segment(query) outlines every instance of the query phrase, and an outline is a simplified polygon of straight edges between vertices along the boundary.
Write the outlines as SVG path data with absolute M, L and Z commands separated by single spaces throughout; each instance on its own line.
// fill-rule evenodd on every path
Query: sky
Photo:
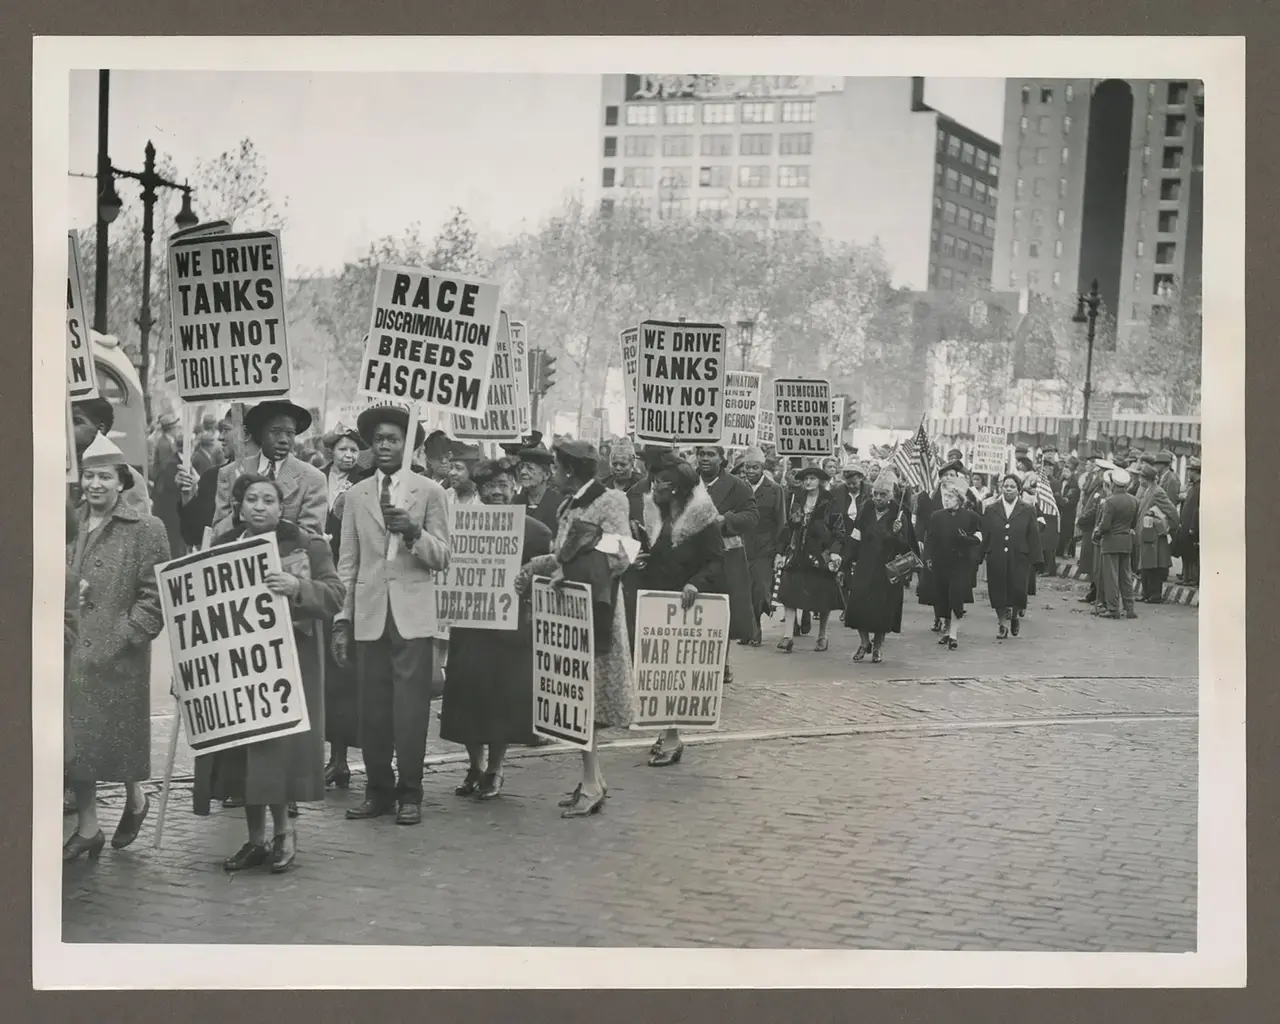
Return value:
M 109 152 L 114 166 L 140 171 L 147 140 L 171 158 L 179 174 L 252 138 L 268 171 L 268 187 L 274 199 L 288 199 L 288 221 L 282 244 L 288 274 L 340 267 L 344 260 L 359 256 L 374 238 L 398 234 L 415 221 L 430 238 L 455 206 L 465 209 L 485 241 L 498 242 L 542 221 L 568 193 L 596 176 L 600 79 L 594 75 L 435 73 L 411 74 L 164 71 L 115 71 L 111 75 Z M 1002 79 L 927 79 L 925 102 L 989 137 L 1000 139 L 1004 100 Z M 70 171 L 92 174 L 96 166 L 98 72 L 73 72 L 71 80 Z M 95 218 L 94 183 L 69 177 L 72 228 L 90 228 Z M 135 189 L 118 186 L 127 203 L 134 200 Z

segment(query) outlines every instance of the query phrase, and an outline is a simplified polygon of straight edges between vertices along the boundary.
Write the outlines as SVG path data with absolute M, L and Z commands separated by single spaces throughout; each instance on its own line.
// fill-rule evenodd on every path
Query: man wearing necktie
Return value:
M 411 825 L 421 822 L 422 783 L 430 705 L 432 670 L 432 638 L 437 629 L 433 572 L 447 570 L 451 554 L 445 492 L 438 483 L 402 467 L 409 417 L 404 409 L 378 406 L 361 413 L 356 427 L 371 448 L 376 473 L 353 486 L 345 493 L 338 573 L 347 589 L 345 608 L 335 617 L 333 651 L 340 666 L 348 664 L 354 638 L 359 696 L 359 737 L 368 776 L 364 803 L 346 812 L 349 819 L 375 818 L 396 810 L 396 824 Z M 422 444 L 423 432 L 419 425 L 417 443 Z

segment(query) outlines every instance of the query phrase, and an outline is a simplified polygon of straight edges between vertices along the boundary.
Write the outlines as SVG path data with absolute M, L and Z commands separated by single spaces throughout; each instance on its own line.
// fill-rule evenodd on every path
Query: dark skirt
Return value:
M 834 575 L 824 570 L 795 567 L 788 567 L 783 569 L 778 590 L 778 600 L 784 607 L 819 613 L 825 613 L 844 607 L 839 585 Z
M 905 583 L 890 583 L 884 564 L 876 562 L 868 566 L 856 566 L 849 579 L 843 623 L 849 628 L 872 634 L 901 633 Z
M 974 601 L 974 565 L 970 562 L 961 562 L 953 564 L 935 563 L 931 575 L 931 592 L 933 609 L 936 618 L 963 618 L 965 606 Z
M 768 556 L 750 560 L 749 565 L 752 589 L 752 607 L 756 616 L 767 615 L 771 613 L 773 606 L 773 596 L 775 588 L 775 579 L 774 558 Z
M 359 714 L 358 685 L 354 660 L 346 667 L 338 665 L 332 654 L 332 638 L 330 629 L 326 626 L 325 634 L 326 658 L 325 681 L 325 740 L 335 747 L 359 748 Z
M 449 660 L 440 715 L 440 735 L 443 740 L 464 745 L 517 744 L 528 743 L 533 735 L 533 660 L 531 634 L 527 627 L 511 632 L 455 628 L 450 631 Z

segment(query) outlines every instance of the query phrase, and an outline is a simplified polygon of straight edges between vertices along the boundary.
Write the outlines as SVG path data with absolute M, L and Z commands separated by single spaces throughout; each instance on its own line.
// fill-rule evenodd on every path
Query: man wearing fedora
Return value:
M 273 399 L 256 404 L 244 416 L 245 431 L 259 449 L 259 454 L 249 455 L 219 469 L 212 530 L 215 537 L 230 528 L 232 512 L 232 488 L 239 477 L 247 473 L 259 474 L 276 481 L 283 495 L 282 518 L 317 536 L 324 536 L 328 509 L 327 482 L 320 469 L 292 455 L 295 438 L 311 427 L 312 417 L 309 411 L 286 400 Z
M 351 487 L 345 494 L 338 572 L 346 591 L 344 609 L 335 616 L 333 652 L 338 664 L 349 665 L 353 639 L 359 694 L 360 743 L 368 775 L 364 803 L 345 812 L 348 819 L 371 819 L 396 811 L 396 824 L 415 825 L 421 822 L 422 783 L 431 697 L 433 637 L 437 629 L 433 573 L 447 569 L 450 561 L 449 519 L 444 488 L 427 477 L 401 468 L 408 431 L 408 411 L 393 407 L 375 407 L 360 413 L 356 427 L 372 450 L 375 473 Z M 423 443 L 423 431 L 419 425 L 415 448 Z
M 1181 501 L 1181 483 L 1177 475 L 1173 470 L 1174 456 L 1170 450 L 1161 449 L 1153 459 L 1157 470 L 1157 483 L 1165 492 L 1176 509 Z

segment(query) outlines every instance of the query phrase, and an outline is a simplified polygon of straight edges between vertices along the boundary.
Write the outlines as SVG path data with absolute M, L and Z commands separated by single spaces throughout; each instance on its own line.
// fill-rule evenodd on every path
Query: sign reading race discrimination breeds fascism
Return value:
M 633 673 L 635 692 L 635 725 L 652 728 L 691 727 L 717 728 L 720 723 L 724 671 L 727 659 L 730 617 L 729 598 L 722 594 L 699 594 L 691 608 L 683 610 L 680 593 L 639 591 L 636 606 L 636 637 Z
M 777 379 L 775 383 L 775 411 L 776 454 L 781 457 L 802 456 L 825 456 L 833 454 L 832 409 L 829 381 L 810 379 Z
M 212 237 L 195 235 L 171 239 L 168 248 L 168 286 L 179 398 L 189 402 L 286 394 L 291 386 L 280 240 L 276 234 L 265 231 Z
M 288 599 L 271 593 L 265 583 L 266 573 L 280 571 L 281 563 L 276 537 L 270 535 L 240 540 L 173 560 L 156 568 L 173 666 L 174 688 L 189 744 L 198 753 L 223 750 L 311 729 L 303 690 Z
M 436 573 L 435 596 L 438 628 L 460 626 L 473 629 L 514 630 L 518 627 L 519 600 L 515 591 L 515 581 L 521 566 L 526 507 L 522 505 L 496 506 L 473 504 L 455 504 L 451 510 L 450 535 L 451 554 L 449 569 Z
M 489 398 L 489 384 L 500 313 L 500 287 L 497 283 L 431 270 L 383 265 L 377 270 L 370 329 L 357 386 L 358 393 L 416 403 L 479 417 L 485 414 Z
M 594 644 L 591 590 L 586 584 L 563 582 L 554 586 L 547 578 L 535 577 L 531 589 L 533 616 L 533 721 L 535 733 L 585 749 L 591 746 L 594 727 Z
M 649 320 L 641 323 L 638 359 L 638 405 L 636 435 L 641 442 L 677 444 L 719 444 L 723 428 L 723 415 L 726 332 L 724 325 Z

